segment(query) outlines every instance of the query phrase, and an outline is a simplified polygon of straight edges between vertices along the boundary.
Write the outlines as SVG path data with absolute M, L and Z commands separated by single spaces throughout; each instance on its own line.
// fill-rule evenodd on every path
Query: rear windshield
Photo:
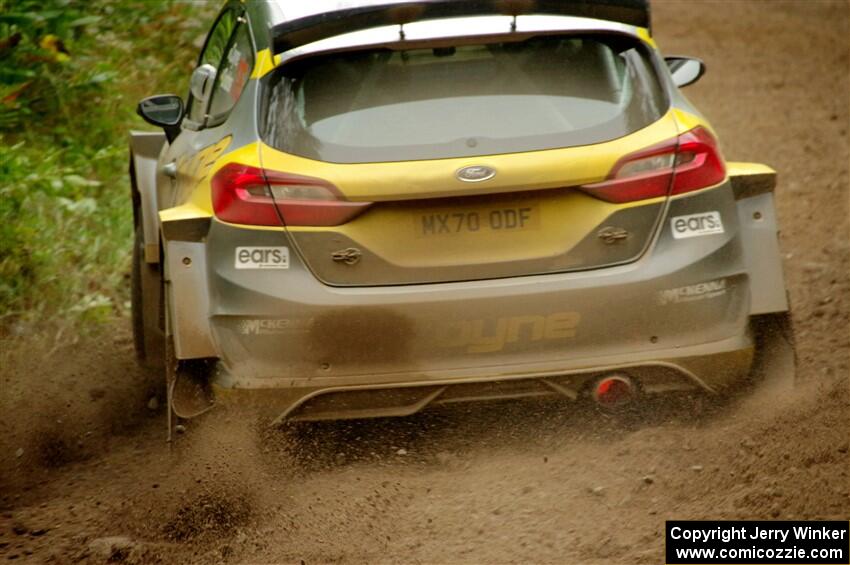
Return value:
M 638 41 L 621 36 L 539 37 L 517 42 L 394 51 L 383 49 L 317 57 L 279 69 L 269 80 L 263 113 L 265 141 L 279 150 L 308 158 L 339 163 L 401 161 L 501 154 L 599 143 L 627 135 L 660 119 L 668 105 L 646 50 Z

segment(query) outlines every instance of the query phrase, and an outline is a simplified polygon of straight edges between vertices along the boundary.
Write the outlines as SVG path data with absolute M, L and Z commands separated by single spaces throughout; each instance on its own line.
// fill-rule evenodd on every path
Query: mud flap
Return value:
M 196 417 L 211 409 L 215 403 L 215 398 L 210 385 L 208 377 L 212 361 L 208 362 L 204 360 L 180 361 L 175 370 L 175 376 L 171 384 L 171 404 L 174 414 L 180 418 L 187 419 Z
M 751 376 L 754 383 L 764 386 L 771 392 L 787 392 L 793 389 L 796 379 L 797 360 L 796 345 L 792 317 L 790 311 L 752 316 L 751 321 L 755 336 L 756 350 Z
M 166 369 L 167 417 L 167 441 L 172 442 L 177 419 L 190 419 L 201 415 L 215 406 L 215 398 L 209 382 L 209 377 L 214 366 L 214 360 L 209 359 L 187 360 L 181 361 L 176 358 L 173 339 L 169 337 L 166 341 L 166 356 L 165 361 Z

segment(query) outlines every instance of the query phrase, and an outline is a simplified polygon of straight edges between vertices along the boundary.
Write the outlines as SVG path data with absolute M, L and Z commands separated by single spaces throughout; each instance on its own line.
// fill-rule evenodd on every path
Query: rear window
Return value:
M 265 142 L 290 154 L 329 162 L 348 163 L 418 160 L 511 153 L 599 143 L 627 135 L 657 121 L 666 111 L 667 101 L 645 48 L 638 41 L 623 36 L 540 37 L 518 42 L 395 51 L 382 49 L 316 57 L 277 70 L 269 82 L 263 112 Z

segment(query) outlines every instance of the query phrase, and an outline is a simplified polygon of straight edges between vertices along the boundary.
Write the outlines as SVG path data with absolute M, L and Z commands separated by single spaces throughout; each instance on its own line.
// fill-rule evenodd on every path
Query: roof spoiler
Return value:
M 273 49 L 275 55 L 309 43 L 342 34 L 387 25 L 401 25 L 415 21 L 453 17 L 464 17 L 486 15 L 504 15 L 515 16 L 530 14 L 572 16 L 593 18 L 613 21 L 650 29 L 650 13 L 649 0 L 414 0 L 391 3 L 373 4 L 336 10 L 287 21 L 272 27 Z

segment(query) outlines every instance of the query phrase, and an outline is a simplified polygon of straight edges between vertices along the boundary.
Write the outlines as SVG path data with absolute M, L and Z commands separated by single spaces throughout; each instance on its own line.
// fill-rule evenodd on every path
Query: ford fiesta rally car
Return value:
M 281 421 L 408 415 L 432 405 L 476 400 L 557 395 L 615 407 L 647 395 L 679 391 L 721 391 L 774 363 L 793 373 L 793 348 L 773 203 L 775 172 L 763 165 L 725 161 L 711 126 L 678 90 L 703 74 L 701 60 L 661 56 L 650 33 L 649 6 L 641 0 L 311 2 L 307 1 L 227 2 L 208 35 L 185 102 L 177 95 L 158 95 L 141 101 L 138 114 L 163 131 L 131 133 L 131 173 L 136 236 L 133 277 L 133 319 L 138 357 L 166 373 L 171 416 L 192 417 L 229 398 L 255 403 Z

